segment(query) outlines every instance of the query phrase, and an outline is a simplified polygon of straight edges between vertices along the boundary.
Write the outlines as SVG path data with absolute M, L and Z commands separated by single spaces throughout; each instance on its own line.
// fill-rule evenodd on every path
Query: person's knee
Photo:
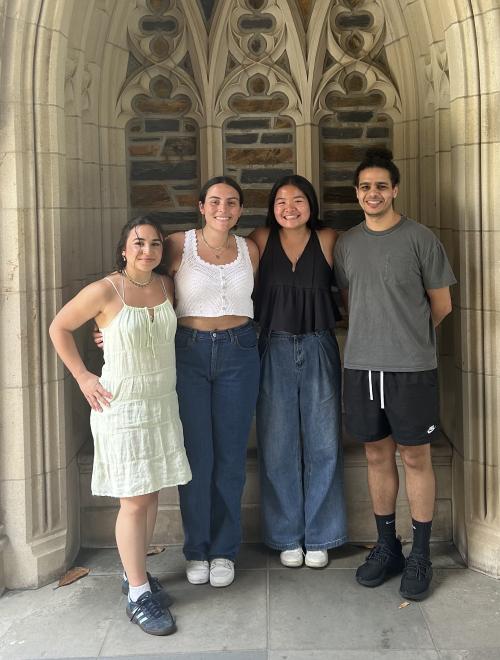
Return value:
M 392 464 L 395 460 L 395 446 L 393 442 L 389 442 L 385 439 L 381 441 L 365 444 L 365 453 L 369 467 L 378 468 Z
M 135 515 L 139 516 L 147 513 L 148 507 L 157 500 L 158 493 L 151 493 L 149 494 L 126 498 L 122 498 L 120 501 L 120 505 L 122 510 L 129 515 Z
M 403 446 L 399 445 L 398 447 L 401 458 L 406 469 L 422 472 L 432 468 L 430 449 L 430 445 L 411 446 Z

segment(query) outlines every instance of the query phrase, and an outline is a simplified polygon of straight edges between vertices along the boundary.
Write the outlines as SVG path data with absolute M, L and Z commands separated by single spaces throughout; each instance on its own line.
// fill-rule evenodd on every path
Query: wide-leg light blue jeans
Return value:
M 176 335 L 177 388 L 181 421 L 183 425 L 185 446 L 192 473 L 192 481 L 179 487 L 180 505 L 185 537 L 184 553 L 187 560 L 209 560 L 216 557 L 223 557 L 234 560 L 241 542 L 241 497 L 245 481 L 248 438 L 257 398 L 259 379 L 259 361 L 256 332 L 252 322 L 226 331 L 202 332 L 179 326 Z
M 341 373 L 339 351 L 335 336 L 329 330 L 301 335 L 293 335 L 282 332 L 263 333 L 260 338 L 261 370 L 260 389 L 257 407 L 257 427 L 261 488 L 261 507 L 264 541 L 270 547 L 279 550 L 291 549 L 302 545 L 311 550 L 326 549 L 341 545 L 346 541 L 346 518 L 343 488 L 343 468 L 341 434 Z

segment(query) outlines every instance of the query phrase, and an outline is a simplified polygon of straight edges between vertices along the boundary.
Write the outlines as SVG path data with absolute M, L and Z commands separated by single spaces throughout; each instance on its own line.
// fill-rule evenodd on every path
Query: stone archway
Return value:
M 47 325 L 62 301 L 109 266 L 114 235 L 128 212 L 124 127 L 130 116 L 116 101 L 123 98 L 129 52 L 127 24 L 144 5 L 143 0 L 93 0 L 83 3 L 72 0 L 0 0 L 0 166 L 2 225 L 0 265 L 0 587 L 34 586 L 48 580 L 74 558 L 79 546 L 79 508 L 77 488 L 77 453 L 87 436 L 84 410 L 48 344 Z M 394 115 L 393 149 L 403 172 L 404 209 L 440 233 L 459 276 L 453 323 L 445 325 L 440 341 L 444 429 L 454 445 L 454 539 L 470 566 L 500 576 L 499 426 L 500 378 L 499 273 L 495 257 L 500 248 L 497 204 L 492 179 L 500 164 L 498 117 L 500 51 L 494 41 L 500 27 L 500 6 L 493 0 L 444 0 L 437 6 L 429 0 L 341 0 L 317 3 L 272 0 L 273 12 L 283 11 L 298 35 L 301 22 L 306 28 L 294 44 L 296 63 L 307 46 L 326 53 L 330 34 L 326 28 L 327 12 L 356 8 L 384 18 L 383 45 L 402 107 Z M 319 144 L 318 121 L 307 111 L 297 126 L 297 170 L 319 183 L 319 168 L 313 155 Z M 223 163 L 222 112 L 218 121 L 204 121 L 200 127 L 201 179 L 220 171 Z M 201 37 L 191 44 L 194 60 L 201 60 L 209 45 L 217 52 L 226 47 L 223 30 L 215 30 L 211 45 L 198 3 L 183 3 L 192 33 Z M 323 72 L 294 65 L 298 88 L 306 90 Z M 214 3 L 213 23 L 222 25 L 229 2 Z M 220 73 L 212 61 L 201 83 L 206 91 Z M 361 56 L 351 68 L 364 70 Z M 286 93 L 284 82 L 276 80 L 277 89 Z

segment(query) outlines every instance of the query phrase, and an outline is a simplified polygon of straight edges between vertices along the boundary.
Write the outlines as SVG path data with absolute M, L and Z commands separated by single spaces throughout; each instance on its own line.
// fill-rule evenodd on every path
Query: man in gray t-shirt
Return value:
M 344 404 L 347 430 L 358 440 L 364 442 L 368 465 L 368 480 L 378 533 L 378 542 L 356 574 L 359 584 L 371 587 L 377 586 L 392 575 L 403 572 L 400 591 L 404 598 L 420 600 L 427 595 L 432 575 L 430 556 L 430 538 L 435 496 L 435 480 L 431 460 L 430 442 L 438 426 L 439 410 L 435 328 L 451 310 L 449 286 L 456 282 L 442 245 L 430 230 L 396 212 L 393 203 L 398 193 L 399 172 L 387 150 L 370 148 L 355 174 L 356 195 L 365 215 L 364 221 L 340 237 L 335 248 L 335 272 L 344 302 L 349 311 L 349 328 L 344 357 Z M 414 532 L 412 549 L 406 561 L 396 535 L 395 506 L 399 483 L 395 457 L 397 448 L 403 461 Z

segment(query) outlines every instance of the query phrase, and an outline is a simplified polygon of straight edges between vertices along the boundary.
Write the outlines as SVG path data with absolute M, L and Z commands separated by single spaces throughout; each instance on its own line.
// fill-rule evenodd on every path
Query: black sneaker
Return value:
M 366 557 L 366 561 L 357 569 L 356 578 L 359 584 L 369 587 L 377 587 L 390 577 L 400 573 L 404 570 L 405 564 L 405 559 L 402 551 L 401 542 L 396 538 L 396 545 L 392 548 L 387 544 L 378 542 Z
M 431 565 L 431 561 L 426 557 L 418 554 L 411 553 L 406 560 L 406 565 L 403 573 L 399 592 L 404 599 L 419 601 L 423 600 L 428 594 L 433 572 Z
M 159 636 L 168 635 L 176 632 L 176 624 L 168 608 L 164 610 L 160 607 L 157 601 L 152 597 L 152 593 L 148 591 L 140 596 L 137 602 L 127 601 L 126 612 L 131 622 L 135 623 L 146 633 Z
M 173 599 L 163 587 L 159 579 L 153 576 L 148 571 L 147 575 L 153 598 L 162 608 L 169 608 L 173 603 Z M 121 587 L 122 593 L 128 596 L 129 590 L 129 583 L 126 577 L 122 581 L 122 585 Z

